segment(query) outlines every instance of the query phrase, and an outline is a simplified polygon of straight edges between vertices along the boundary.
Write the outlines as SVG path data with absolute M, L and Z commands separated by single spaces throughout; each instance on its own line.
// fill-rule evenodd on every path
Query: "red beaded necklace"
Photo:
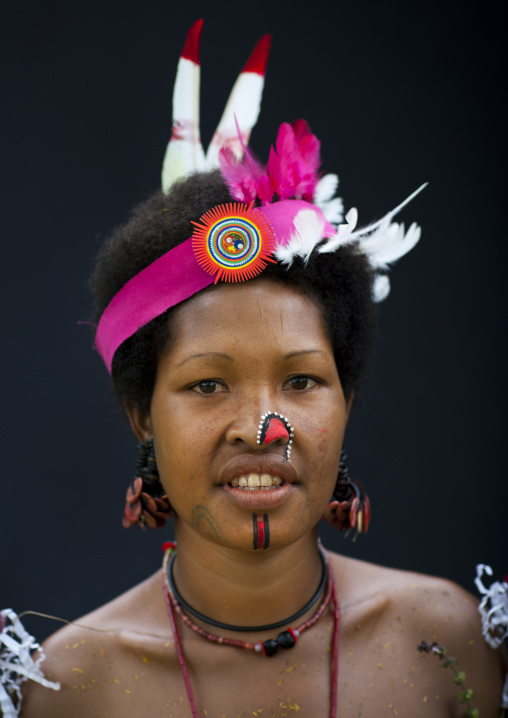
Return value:
M 164 553 L 163 570 L 163 588 L 180 665 L 193 718 L 199 718 L 185 659 L 182 642 L 179 634 L 176 619 L 176 613 L 186 625 L 205 639 L 215 643 L 260 652 L 267 656 L 273 655 L 273 652 L 267 651 L 265 646 L 275 644 L 275 650 L 279 647 L 292 647 L 303 632 L 315 624 L 323 614 L 329 604 L 333 602 L 334 620 L 334 627 L 332 635 L 331 697 L 330 706 L 330 718 L 335 718 L 337 705 L 338 673 L 339 664 L 338 655 L 338 641 L 340 624 L 339 607 L 332 571 L 329 569 L 325 596 L 316 613 L 306 622 L 294 630 L 290 628 L 279 635 L 276 641 L 259 642 L 255 644 L 219 636 L 207 632 L 192 621 L 183 611 L 172 591 L 168 577 L 170 559 L 176 550 L 176 544 L 167 541 L 163 546 Z

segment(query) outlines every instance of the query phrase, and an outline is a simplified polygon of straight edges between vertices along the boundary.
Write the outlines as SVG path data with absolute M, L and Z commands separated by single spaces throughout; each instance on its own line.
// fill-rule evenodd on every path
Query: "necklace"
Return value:
M 186 616 L 172 591 L 169 579 L 170 573 L 169 569 L 176 552 L 176 544 L 168 542 L 162 547 L 165 552 L 163 566 L 163 587 L 171 625 L 175 641 L 179 661 L 193 718 L 199 718 L 190 680 L 176 620 L 176 614 L 194 631 L 208 640 L 220 644 L 262 652 L 268 656 L 274 655 L 279 647 L 288 648 L 294 646 L 299 635 L 313 625 L 322 616 L 328 604 L 333 603 L 334 625 L 332 636 L 331 693 L 330 708 L 330 718 L 336 717 L 339 663 L 338 658 L 338 641 L 340 624 L 339 607 L 334 579 L 331 571 L 326 570 L 327 578 L 327 588 L 325 596 L 318 610 L 311 619 L 294 631 L 290 628 L 278 635 L 277 640 L 270 640 L 255 644 L 216 636 L 205 631 L 195 624 Z M 327 568 L 327 562 L 319 548 L 322 557 Z M 250 626 L 247 630 L 260 630 Z M 273 624 L 279 626 L 285 623 Z M 232 630 L 242 630 L 238 628 Z
M 320 583 L 315 593 L 307 604 L 301 609 L 287 619 L 270 624 L 259 626 L 238 626 L 224 623 L 217 621 L 202 614 L 192 607 L 181 595 L 177 588 L 173 575 L 173 564 L 176 557 L 176 551 L 173 552 L 169 560 L 169 566 L 167 572 L 167 577 L 169 582 L 170 592 L 174 597 L 176 604 L 178 604 L 187 612 L 206 623 L 225 630 L 244 632 L 253 632 L 270 630 L 289 625 L 309 610 L 317 601 L 323 590 L 328 579 L 328 564 L 321 548 L 318 544 L 318 549 L 322 563 L 322 575 Z

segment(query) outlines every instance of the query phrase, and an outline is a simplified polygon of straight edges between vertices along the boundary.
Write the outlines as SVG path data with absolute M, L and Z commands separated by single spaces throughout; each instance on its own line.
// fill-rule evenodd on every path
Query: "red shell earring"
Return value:
M 346 536 L 352 528 L 356 528 L 355 539 L 357 534 L 367 532 L 371 516 L 370 501 L 361 483 L 350 478 L 346 463 L 347 459 L 346 453 L 342 449 L 337 481 L 332 498 L 322 518 L 333 526 L 339 531 L 347 530 Z
M 159 479 L 154 448 L 153 439 L 148 439 L 146 443 L 140 442 L 137 447 L 137 457 L 135 467 L 135 476 L 126 493 L 126 503 L 122 523 L 125 529 L 137 523 L 144 531 L 147 527 L 154 528 L 159 528 L 165 525 L 166 521 L 173 515 L 171 505 Z

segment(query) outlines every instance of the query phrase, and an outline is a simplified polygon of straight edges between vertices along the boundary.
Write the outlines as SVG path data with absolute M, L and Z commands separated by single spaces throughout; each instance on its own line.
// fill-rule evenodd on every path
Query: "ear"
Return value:
M 347 398 L 346 403 L 346 418 L 348 422 L 349 418 L 349 417 L 353 402 L 355 394 L 354 392 L 351 392 L 350 396 Z
M 124 406 L 132 431 L 139 441 L 145 443 L 149 438 L 153 438 L 153 434 L 150 417 L 148 412 L 141 411 L 138 407 L 134 407 L 124 402 Z

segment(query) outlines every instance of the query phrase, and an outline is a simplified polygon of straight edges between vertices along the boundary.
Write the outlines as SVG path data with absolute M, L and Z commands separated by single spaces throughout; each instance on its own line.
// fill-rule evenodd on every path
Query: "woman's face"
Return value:
M 226 546 L 248 550 L 288 546 L 314 528 L 329 501 L 335 485 L 348 410 L 321 312 L 310 299 L 292 288 L 262 279 L 237 285 L 224 284 L 213 291 L 197 295 L 176 309 L 172 317 L 172 343 L 159 362 L 150 415 L 144 423 L 144 438 L 153 435 L 160 478 L 181 524 L 210 540 Z M 285 460 L 285 438 L 261 446 L 256 443 L 261 414 L 274 411 L 286 417 L 295 429 L 289 462 Z M 268 484 L 268 488 L 242 488 L 245 478 L 248 484 Z

